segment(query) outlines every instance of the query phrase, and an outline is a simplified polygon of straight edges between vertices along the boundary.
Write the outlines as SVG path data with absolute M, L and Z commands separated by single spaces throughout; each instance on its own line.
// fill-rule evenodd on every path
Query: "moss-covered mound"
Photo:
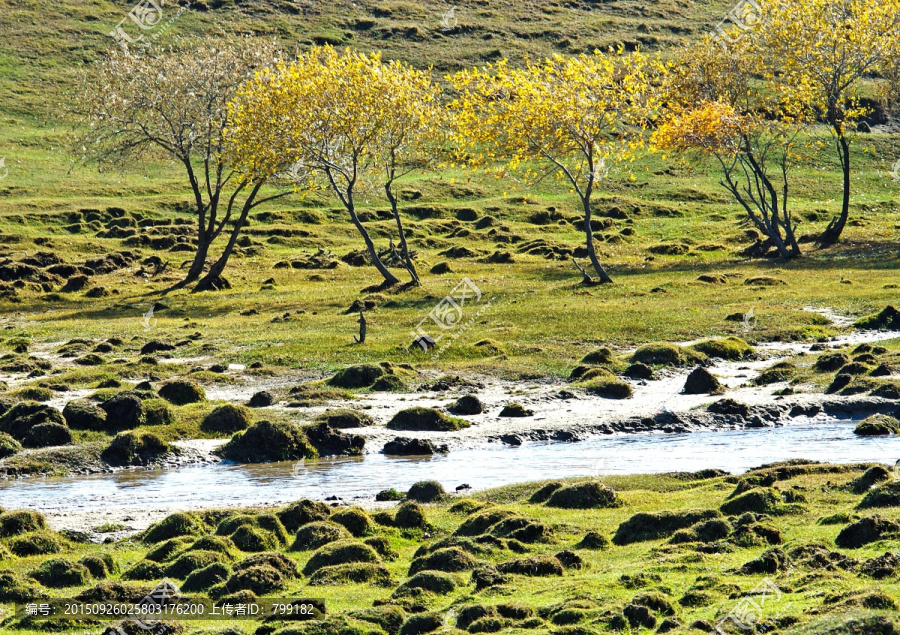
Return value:
M 429 503 L 439 501 L 446 493 L 442 485 L 436 481 L 429 480 L 427 481 L 420 481 L 413 484 L 408 491 L 406 496 L 408 500 L 424 503 Z
M 0 538 L 20 535 L 28 532 L 41 530 L 46 528 L 46 521 L 43 515 L 38 512 L 31 510 L 16 510 L 5 512 L 0 515 Z
M 628 399 L 633 397 L 633 390 L 630 384 L 611 375 L 595 375 L 588 378 L 575 384 L 575 386 L 593 395 L 608 399 Z
M 251 410 L 245 406 L 229 404 L 225 404 L 216 408 L 207 415 L 203 420 L 201 424 L 201 429 L 207 432 L 216 433 L 226 433 L 230 434 L 247 429 L 252 424 L 253 418 L 253 414 Z
M 119 433 L 101 454 L 101 458 L 111 465 L 120 466 L 142 466 L 151 464 L 157 461 L 164 455 L 177 450 L 154 433 L 131 431 Z
M 215 562 L 205 567 L 195 570 L 187 576 L 180 588 L 184 592 L 193 593 L 207 591 L 216 585 L 224 582 L 231 576 L 232 572 L 228 565 L 220 562 Z
M 330 586 L 369 583 L 377 586 L 388 587 L 394 585 L 389 570 L 382 565 L 370 563 L 349 563 L 339 565 L 322 567 L 311 576 L 309 582 L 310 586 Z
M 887 306 L 881 312 L 862 318 L 855 323 L 856 327 L 861 329 L 884 330 L 900 330 L 900 311 L 896 310 L 893 306 Z
M 780 497 L 776 491 L 768 488 L 757 488 L 740 494 L 723 504 L 720 508 L 722 512 L 728 515 L 740 515 L 749 512 L 760 514 L 770 514 L 777 511 L 780 501 Z
M 459 415 L 476 415 L 481 414 L 484 410 L 484 405 L 476 395 L 469 394 L 462 396 L 447 408 L 451 413 Z
M 631 363 L 641 363 L 651 366 L 682 366 L 705 361 L 705 355 L 670 343 L 658 342 L 644 345 L 638 348 L 631 357 Z
M 146 554 L 145 559 L 155 562 L 160 563 L 170 560 L 186 548 L 193 542 L 189 534 L 184 536 L 168 539 L 158 543 Z
M 93 402 L 88 400 L 72 400 L 67 403 L 62 412 L 64 418 L 67 424 L 71 429 L 80 430 L 104 430 L 107 413 L 100 406 Z
M 327 384 L 333 387 L 354 390 L 369 388 L 376 390 L 384 390 L 389 391 L 406 389 L 402 378 L 407 375 L 411 376 L 416 373 L 406 369 L 410 367 L 400 368 L 386 361 L 379 364 L 364 364 L 352 366 L 341 370 L 327 380 Z
M 108 431 L 130 430 L 146 424 L 146 413 L 141 396 L 135 392 L 127 391 L 112 396 L 99 406 L 106 414 L 103 428 Z
M 340 370 L 327 381 L 328 384 L 335 387 L 349 389 L 357 389 L 366 388 L 370 386 L 378 379 L 387 374 L 384 368 L 376 364 L 361 364 Z
M 204 389 L 198 383 L 188 380 L 174 380 L 166 383 L 161 386 L 158 391 L 159 396 L 171 403 L 175 405 L 185 405 L 205 401 L 206 397 Z
M 394 519 L 394 525 L 399 528 L 408 529 L 422 529 L 429 526 L 425 513 L 422 507 L 415 502 L 407 501 L 400 504 L 397 509 Z
M 286 582 L 284 578 L 278 570 L 268 565 L 257 565 L 235 572 L 225 583 L 210 590 L 210 596 L 217 597 L 223 597 L 230 594 L 235 594 L 242 591 L 249 591 L 257 596 L 261 596 L 283 588 Z
M 685 510 L 687 511 L 650 513 L 644 512 L 638 513 L 619 525 L 612 539 L 613 544 L 621 546 L 644 541 L 656 540 L 669 537 L 679 530 L 688 528 L 702 522 L 722 517 L 717 510 Z
M 582 358 L 581 362 L 584 364 L 601 365 L 615 364 L 615 357 L 611 349 L 605 347 L 601 347 L 590 352 Z
M 362 454 L 365 444 L 365 436 L 344 433 L 331 429 L 326 422 L 322 421 L 310 426 L 304 427 L 303 431 L 308 441 L 314 448 L 317 455 L 322 457 L 335 456 L 358 456 Z
M 414 575 L 395 590 L 393 597 L 417 596 L 416 590 L 420 590 L 440 595 L 445 595 L 453 592 L 457 586 L 457 582 L 452 574 L 442 572 L 430 571 L 424 571 Z
M 888 507 L 900 507 L 900 482 L 896 481 L 891 481 L 877 485 L 868 491 L 858 505 L 859 509 L 879 508 Z
M 54 408 L 34 401 L 25 401 L 17 403 L 8 409 L 0 419 L 0 432 L 4 432 L 10 435 L 24 446 L 30 448 L 39 448 L 69 444 L 72 439 L 70 430 L 66 425 L 62 414 Z
M 80 560 L 80 564 L 84 565 L 88 570 L 94 579 L 101 580 L 113 574 L 118 573 L 119 569 L 118 565 L 110 554 L 106 553 L 97 555 L 89 555 L 84 557 Z
M 881 414 L 877 414 L 869 417 L 860 422 L 854 429 L 854 434 L 861 436 L 886 436 L 894 434 L 900 434 L 900 420 L 893 417 Z
M 718 358 L 733 361 L 753 358 L 755 352 L 752 346 L 742 339 L 734 336 L 725 338 L 706 340 L 693 344 L 690 348 L 697 352 L 710 358 Z
M 409 569 L 409 575 L 413 575 L 421 571 L 427 570 L 448 572 L 452 573 L 472 570 L 481 563 L 467 552 L 458 547 L 448 547 L 446 548 L 438 549 L 426 555 L 413 559 Z
M 31 602 L 42 596 L 42 591 L 36 586 L 30 585 L 21 580 L 16 574 L 11 571 L 0 571 L 0 602 Z
M 53 558 L 43 562 L 29 573 L 31 577 L 47 587 L 54 588 L 61 588 L 73 586 L 82 586 L 88 583 L 91 578 L 90 572 L 83 564 L 64 558 Z
M 237 528 L 230 536 L 231 540 L 238 549 L 244 552 L 255 553 L 270 551 L 277 549 L 280 545 L 280 541 L 278 537 L 275 533 L 250 524 L 245 524 Z
M 423 431 L 437 431 L 442 432 L 459 430 L 471 426 L 468 422 L 458 418 L 449 416 L 435 409 L 422 407 L 412 407 L 399 412 L 388 422 L 387 427 L 394 430 Z
M 585 509 L 617 507 L 621 504 L 618 500 L 616 494 L 611 488 L 596 482 L 588 482 L 562 487 L 555 490 L 549 497 L 546 506 L 567 509 Z
M 303 569 L 304 574 L 309 575 L 324 567 L 352 563 L 380 563 L 380 558 L 375 550 L 371 547 L 362 543 L 347 541 L 338 541 L 323 546 L 314 553 Z
M 878 484 L 891 479 L 891 473 L 883 466 L 877 465 L 870 468 L 863 474 L 848 483 L 848 487 L 853 493 L 860 494 L 865 493 Z
M 847 549 L 855 549 L 880 540 L 889 536 L 893 536 L 900 532 L 900 525 L 892 521 L 876 516 L 863 518 L 843 528 L 835 539 L 835 544 L 839 547 Z
M 374 524 L 368 513 L 363 509 L 356 507 L 350 507 L 335 512 L 331 517 L 331 521 L 344 527 L 355 537 L 361 537 L 373 532 Z
M 691 372 L 687 378 L 683 389 L 683 393 L 689 395 L 707 394 L 716 395 L 724 393 L 725 389 L 716 377 L 703 367 L 697 367 Z
M 816 370 L 823 373 L 834 372 L 851 362 L 850 358 L 844 353 L 837 352 L 835 353 L 829 353 L 821 355 L 816 361 L 814 366 Z
M 181 512 L 177 512 L 166 517 L 148 528 L 140 538 L 144 543 L 153 544 L 159 543 L 181 536 L 191 536 L 199 534 L 203 527 L 201 521 L 193 514 Z
M 61 553 L 66 543 L 54 532 L 47 530 L 41 530 L 22 534 L 14 538 L 8 542 L 9 550 L 16 556 L 23 557 Z
M 0 432 L 0 459 L 6 458 L 15 454 L 22 450 L 22 445 L 14 438 L 10 435 L 4 432 Z
M 302 526 L 313 522 L 327 520 L 331 513 L 331 509 L 325 504 L 320 502 L 307 499 L 302 499 L 293 503 L 276 513 L 277 515 L 288 532 L 294 532 Z
M 300 427 L 288 423 L 278 422 L 260 421 L 247 429 L 237 433 L 219 451 L 224 458 L 240 463 L 260 463 L 303 459 L 317 457 L 316 451 L 308 442 Z
M 269 566 L 277 570 L 281 575 L 287 579 L 294 579 L 300 577 L 300 571 L 295 561 L 281 553 L 275 552 L 267 552 L 263 553 L 259 553 L 246 557 L 234 566 L 235 573 L 251 567 L 264 565 Z
M 290 550 L 301 551 L 315 550 L 325 545 L 333 542 L 350 540 L 352 536 L 348 530 L 343 526 L 330 521 L 316 521 L 304 525 L 296 532 L 296 536 Z
M 220 553 L 212 551 L 204 551 L 192 551 L 186 552 L 178 557 L 170 564 L 165 568 L 165 573 L 168 577 L 182 579 L 187 578 L 191 573 L 204 568 L 210 565 L 227 559 Z
M 369 414 L 348 408 L 335 408 L 327 411 L 317 416 L 314 421 L 317 423 L 324 423 L 331 428 L 340 429 L 358 428 L 371 426 L 375 424 L 374 420 Z
M 535 577 L 550 576 L 562 576 L 564 571 L 562 564 L 558 559 L 552 556 L 540 555 L 536 555 L 525 558 L 516 559 L 498 564 L 497 569 L 500 573 L 509 574 L 515 574 Z

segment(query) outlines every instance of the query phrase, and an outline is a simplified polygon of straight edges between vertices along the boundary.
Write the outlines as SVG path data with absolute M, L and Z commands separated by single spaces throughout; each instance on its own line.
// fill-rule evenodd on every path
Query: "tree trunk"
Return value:
M 184 278 L 171 288 L 178 289 L 183 288 L 198 279 L 202 275 L 211 242 L 206 236 L 205 230 L 198 235 L 198 246 L 194 256 L 194 259 Z
M 589 196 L 582 199 L 584 211 L 584 229 L 586 236 L 586 246 L 589 259 L 593 267 L 599 278 L 600 283 L 612 283 L 613 281 L 602 266 L 599 261 L 596 254 L 591 226 L 591 217 L 592 213 Z
M 820 243 L 825 246 L 834 244 L 839 240 L 848 220 L 851 191 L 851 168 L 849 144 L 843 131 L 836 127 L 838 153 L 843 174 L 842 210 L 839 217 L 833 219 L 820 237 Z
M 401 255 L 404 260 L 406 268 L 411 278 L 411 282 L 416 286 L 420 286 L 420 281 L 414 264 L 410 255 L 396 199 L 393 194 L 392 189 L 392 184 L 389 180 L 385 185 L 386 194 L 391 206 L 398 230 L 401 250 Z
M 369 234 L 359 219 L 356 213 L 352 198 L 348 197 L 347 202 L 347 208 L 352 221 L 363 238 L 368 253 L 374 265 L 384 279 L 386 285 L 391 286 L 399 283 L 400 281 L 384 264 L 379 257 L 375 246 Z
M 207 291 L 218 288 L 217 284 L 228 262 L 240 233 L 246 223 L 247 211 L 242 212 L 230 234 L 228 242 L 219 258 L 210 268 L 204 277 L 197 284 L 191 292 Z

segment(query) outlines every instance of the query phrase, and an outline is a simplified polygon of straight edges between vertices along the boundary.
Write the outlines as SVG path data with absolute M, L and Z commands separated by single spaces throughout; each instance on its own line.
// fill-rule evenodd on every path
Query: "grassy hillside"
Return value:
M 844 242 L 821 252 L 806 243 L 806 257 L 786 265 L 739 255 L 756 235 L 742 212 L 722 191 L 713 165 L 648 156 L 613 172 L 598 196 L 600 252 L 618 284 L 608 288 L 582 289 L 568 255 L 582 242 L 574 200 L 563 185 L 546 182 L 536 189 L 459 171 L 409 176 L 400 188 L 424 287 L 374 297 L 367 347 L 351 347 L 357 316 L 346 310 L 378 281 L 370 267 L 350 267 L 340 259 L 362 245 L 335 200 L 325 197 L 279 201 L 263 208 L 227 273 L 235 289 L 213 295 L 168 295 L 153 337 L 176 338 L 185 318 L 209 335 L 222 334 L 216 353 L 230 359 L 332 366 L 369 359 L 409 360 L 410 332 L 465 275 L 481 288 L 492 305 L 439 362 L 425 355 L 414 360 L 422 365 L 462 363 L 517 372 L 561 372 L 599 341 L 624 346 L 660 339 L 685 339 L 741 331 L 724 316 L 753 308 L 760 321 L 749 339 L 827 336 L 820 317 L 801 310 L 805 305 L 826 305 L 859 316 L 892 301 L 895 295 L 898 187 L 888 172 L 900 155 L 900 141 L 891 134 L 861 135 L 856 142 L 853 212 Z M 131 7 L 99 1 L 59 4 L 36 0 L 4 6 L 0 50 L 0 101 L 4 106 L 0 143 L 10 173 L 0 183 L 1 254 L 15 261 L 48 249 L 71 265 L 122 248 L 134 252 L 133 266 L 92 278 L 91 286 L 107 288 L 109 298 L 59 292 L 63 279 L 46 289 L 28 283 L 0 301 L 15 333 L 40 339 L 143 334 L 140 317 L 177 277 L 189 254 L 171 246 L 190 219 L 181 206 L 190 197 L 176 167 L 163 162 L 134 165 L 123 172 L 105 173 L 72 163 L 67 124 L 56 117 L 76 67 L 115 45 L 107 34 Z M 453 21 L 442 19 L 450 7 L 442 3 L 362 2 L 249 2 L 197 3 L 172 25 L 169 33 L 272 34 L 287 48 L 325 41 L 373 49 L 441 72 L 507 55 L 513 60 L 630 42 L 661 49 L 707 30 L 728 8 L 723 2 L 595 2 L 464 2 L 454 6 Z M 809 160 L 792 181 L 792 206 L 803 222 L 800 234 L 819 232 L 837 211 L 840 178 L 825 132 L 809 138 Z M 371 232 L 383 248 L 393 233 L 378 192 L 367 192 L 361 204 Z M 154 254 L 169 263 L 165 273 L 151 277 L 139 261 Z M 135 226 L 135 238 L 100 238 L 122 223 Z M 744 283 L 766 275 L 788 283 L 771 288 Z M 728 274 L 721 285 L 697 281 L 704 273 Z M 308 256 L 321 248 L 331 254 L 324 264 L 310 263 Z M 439 263 L 447 263 L 452 274 L 427 273 Z M 488 339 L 499 346 L 475 346 Z

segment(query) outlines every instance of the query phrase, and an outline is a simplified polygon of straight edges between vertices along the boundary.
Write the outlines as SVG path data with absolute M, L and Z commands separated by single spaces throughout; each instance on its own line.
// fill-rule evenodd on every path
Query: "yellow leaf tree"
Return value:
M 143 53 L 116 50 L 85 69 L 77 94 L 72 97 L 70 110 L 80 121 L 79 144 L 85 157 L 103 166 L 107 164 L 129 166 L 146 158 L 168 158 L 181 166 L 192 196 L 191 207 L 196 219 L 196 251 L 184 278 L 174 289 L 196 282 L 195 291 L 215 289 L 228 284 L 222 274 L 251 212 L 263 203 L 290 193 L 290 188 L 274 193 L 266 193 L 267 175 L 251 175 L 240 170 L 224 153 L 226 131 L 230 123 L 227 105 L 241 87 L 259 69 L 276 63 L 282 53 L 272 41 L 240 37 L 226 43 L 206 38 L 176 38 L 171 48 L 155 48 Z M 215 241 L 221 236 L 227 237 L 227 243 L 204 275 Z
M 364 54 L 348 50 L 340 52 L 330 47 L 317 47 L 299 55 L 296 60 L 259 74 L 242 89 L 232 105 L 233 121 L 230 137 L 232 152 L 248 172 L 272 173 L 288 160 L 301 175 L 304 186 L 330 189 L 343 205 L 364 241 L 368 255 L 388 286 L 400 281 L 383 262 L 373 241 L 357 213 L 357 197 L 360 190 L 379 181 L 387 194 L 399 232 L 403 260 L 415 284 L 419 282 L 407 245 L 393 188 L 396 180 L 416 168 L 429 164 L 431 145 L 439 118 L 438 92 L 426 74 L 399 63 L 384 64 L 379 54 Z
M 800 256 L 795 223 L 788 205 L 789 187 L 789 170 L 795 156 L 794 145 L 805 123 L 805 113 L 772 99 L 768 83 L 750 80 L 757 72 L 757 61 L 747 47 L 747 40 L 736 41 L 727 49 L 708 39 L 681 49 L 666 82 L 667 110 L 652 138 L 653 145 L 659 150 L 713 157 L 720 165 L 722 176 L 721 184 L 747 212 L 749 218 L 766 239 L 749 248 L 748 254 L 763 256 L 773 247 L 783 259 Z
M 866 113 L 860 106 L 858 93 L 861 81 L 876 75 L 884 64 L 888 53 L 900 37 L 900 0 L 767 0 L 763 5 L 763 17 L 759 33 L 753 38 L 755 51 L 765 62 L 766 76 L 776 84 L 785 102 L 797 102 L 820 113 L 832 133 L 843 177 L 841 210 L 820 237 L 822 243 L 831 244 L 839 239 L 848 219 L 851 193 L 851 147 L 856 120 Z
M 434 84 L 428 72 L 416 70 L 402 62 L 392 61 L 383 65 L 379 84 L 370 86 L 376 93 L 375 98 L 383 101 L 383 118 L 374 149 L 374 162 L 380 167 L 382 184 L 397 226 L 401 255 L 413 284 L 421 284 L 407 243 L 394 186 L 398 179 L 414 171 L 433 167 L 441 151 L 441 142 L 445 135 L 445 111 L 440 102 L 440 91 Z
M 659 92 L 653 80 L 664 74 L 663 64 L 640 53 L 626 54 L 621 51 L 571 57 L 558 56 L 514 70 L 504 61 L 483 68 L 460 72 L 448 78 L 457 94 L 448 107 L 454 123 L 455 140 L 466 163 L 482 167 L 500 176 L 513 172 L 526 182 L 534 183 L 553 173 L 568 183 L 576 193 L 584 213 L 583 226 L 586 238 L 586 254 L 601 283 L 613 282 L 596 255 L 591 227 L 592 196 L 612 165 L 629 158 L 643 143 L 643 130 L 660 106 Z M 580 267 L 586 283 L 592 280 Z

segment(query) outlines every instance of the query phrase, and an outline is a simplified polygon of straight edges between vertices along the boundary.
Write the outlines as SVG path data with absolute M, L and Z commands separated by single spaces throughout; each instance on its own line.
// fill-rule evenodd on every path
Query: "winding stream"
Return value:
M 689 434 L 653 434 L 601 436 L 576 443 L 528 443 L 513 449 L 498 445 L 453 451 L 449 455 L 429 458 L 390 458 L 376 453 L 360 458 L 242 466 L 225 463 L 188 467 L 172 470 L 124 471 L 112 474 L 62 478 L 30 479 L 0 483 L 0 505 L 6 508 L 30 507 L 47 514 L 53 526 L 89 529 L 104 521 L 124 523 L 129 530 L 139 529 L 167 513 L 194 509 L 278 505 L 304 497 L 323 499 L 334 494 L 349 502 L 358 498 L 370 503 L 377 492 L 392 486 L 402 491 L 418 480 L 438 479 L 449 491 L 465 482 L 476 490 L 539 479 L 698 470 L 716 467 L 736 474 L 768 462 L 802 458 L 838 463 L 877 462 L 893 465 L 900 457 L 900 437 L 872 439 L 853 435 L 853 421 L 819 417 L 769 429 L 694 432 Z M 85 524 L 83 516 L 89 516 L 93 522 Z

